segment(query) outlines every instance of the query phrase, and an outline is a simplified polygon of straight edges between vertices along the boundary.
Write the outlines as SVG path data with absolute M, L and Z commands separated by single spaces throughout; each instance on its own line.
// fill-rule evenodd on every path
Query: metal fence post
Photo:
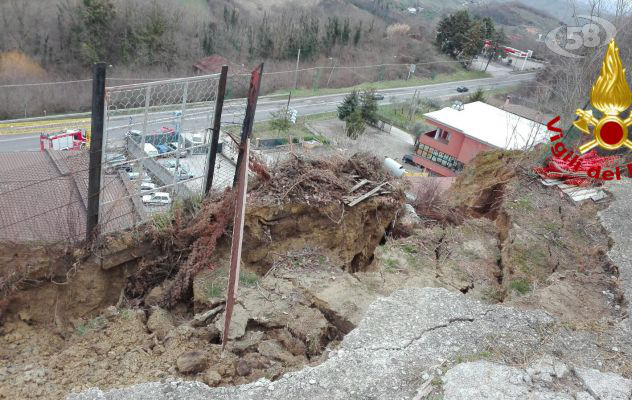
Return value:
M 219 82 L 214 114 L 211 146 L 207 166 L 207 173 L 204 193 L 208 194 L 212 187 L 215 169 L 216 159 L 219 139 L 221 126 L 221 121 L 225 96 L 228 71 L 228 65 L 223 65 Z
M 174 119 L 176 127 L 175 133 L 178 137 L 178 143 L 180 143 L 180 136 L 182 135 L 185 118 L 186 106 L 188 96 L 189 82 L 186 82 L 184 88 L 182 99 L 182 104 L 180 114 L 180 116 L 174 115 Z M 174 179 L 173 183 L 174 187 L 173 192 L 176 196 L 181 196 L 178 190 L 180 178 L 182 174 L 183 169 L 180 163 L 180 151 L 179 144 L 176 153 L 176 166 L 174 174 Z M 190 178 L 188 176 L 183 180 L 187 180 Z M 172 203 L 172 207 L 173 205 L 176 203 Z
M 251 134 L 254 123 L 256 109 L 263 71 L 264 64 L 263 63 L 252 72 L 248 96 L 247 102 L 248 101 L 243 125 L 241 135 L 239 152 L 234 175 L 233 187 L 235 188 L 238 182 L 240 166 L 242 163 L 245 156 L 246 140 L 249 139 Z
M 102 162 L 104 117 L 106 72 L 107 63 L 96 63 L 93 68 L 92 108 L 91 123 L 91 134 L 89 158 L 89 171 L 88 194 L 86 236 L 88 240 L 94 237 L 99 221 L 100 194 Z

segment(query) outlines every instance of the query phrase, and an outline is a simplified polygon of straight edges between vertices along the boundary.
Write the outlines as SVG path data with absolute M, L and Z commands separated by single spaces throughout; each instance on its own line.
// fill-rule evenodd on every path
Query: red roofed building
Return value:
M 219 55 L 213 55 L 201 59 L 193 65 L 193 72 L 198 75 L 215 74 L 220 73 L 223 65 L 229 65 L 229 72 L 232 74 L 245 72 L 243 65 L 231 63 L 225 58 Z

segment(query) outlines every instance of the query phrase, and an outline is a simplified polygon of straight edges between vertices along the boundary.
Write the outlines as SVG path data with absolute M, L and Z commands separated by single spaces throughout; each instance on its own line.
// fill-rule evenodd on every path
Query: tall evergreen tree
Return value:
M 356 139 L 365 132 L 366 126 L 364 119 L 363 119 L 361 111 L 357 109 L 346 118 L 345 123 L 345 129 L 347 136 L 354 140 Z
M 358 107 L 360 103 L 360 98 L 358 92 L 354 90 L 345 97 L 342 103 L 338 107 L 337 112 L 338 110 L 338 118 L 341 120 L 346 120 Z
M 455 57 L 462 52 L 464 46 L 468 38 L 468 36 L 472 23 L 471 19 L 467 10 L 462 10 L 447 16 L 440 20 L 437 30 L 437 35 L 435 40 L 435 44 L 439 49 L 440 51 L 453 57 Z
M 462 48 L 458 56 L 462 60 L 468 65 L 475 56 L 479 54 L 482 50 L 484 46 L 484 42 L 485 36 L 484 32 L 485 28 L 483 26 L 480 21 L 476 21 L 471 24 L 469 31 L 468 29 L 467 37 L 466 41 L 463 43 Z
M 370 89 L 362 92 L 360 99 L 360 110 L 363 120 L 372 125 L 376 124 L 378 120 L 378 108 L 377 101 L 375 97 L 376 93 L 374 89 Z

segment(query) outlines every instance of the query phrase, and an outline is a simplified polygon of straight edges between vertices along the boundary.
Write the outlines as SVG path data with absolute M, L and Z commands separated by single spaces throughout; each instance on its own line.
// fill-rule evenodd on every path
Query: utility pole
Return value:
M 523 71 L 526 65 L 527 59 L 529 58 L 529 54 L 527 50 L 527 52 L 522 66 L 521 71 Z
M 297 89 L 298 85 L 298 79 L 299 67 L 301 50 L 300 47 L 298 50 L 296 66 L 295 77 L 295 81 L 294 88 Z
M 327 82 L 327 86 L 328 88 L 334 71 L 336 66 L 337 60 L 338 59 L 334 58 L 334 63 L 329 77 Z
M 494 49 L 490 55 L 490 56 L 485 67 L 484 72 L 486 72 L 488 67 L 491 60 L 495 55 L 497 51 L 498 47 L 498 42 L 496 41 L 494 45 Z
M 89 171 L 88 190 L 87 215 L 86 236 L 88 240 L 93 239 L 97 233 L 97 229 L 99 221 L 102 161 L 103 137 L 105 110 L 106 63 L 96 63 L 93 69 L 92 106 L 91 125 L 91 137 L 89 159 Z

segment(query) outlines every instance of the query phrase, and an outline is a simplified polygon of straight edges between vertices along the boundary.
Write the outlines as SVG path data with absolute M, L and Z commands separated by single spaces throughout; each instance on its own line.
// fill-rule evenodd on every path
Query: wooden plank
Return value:
M 233 230 L 230 262 L 229 279 L 226 298 L 226 304 L 224 324 L 224 329 L 222 337 L 222 351 L 224 351 L 226 344 L 228 340 L 233 308 L 235 303 L 239 280 L 239 276 L 242 248 L 242 239 L 244 228 L 247 189 L 248 181 L 249 147 L 250 138 L 246 137 L 243 150 L 244 154 L 243 160 L 237 171 L 237 192 Z
M 370 191 L 363 195 L 359 197 L 350 203 L 349 206 L 352 207 L 363 201 L 368 198 L 377 193 L 386 183 L 382 183 Z
M 356 185 L 351 189 L 350 188 L 349 193 L 352 193 L 360 188 L 371 181 L 364 179 Z

